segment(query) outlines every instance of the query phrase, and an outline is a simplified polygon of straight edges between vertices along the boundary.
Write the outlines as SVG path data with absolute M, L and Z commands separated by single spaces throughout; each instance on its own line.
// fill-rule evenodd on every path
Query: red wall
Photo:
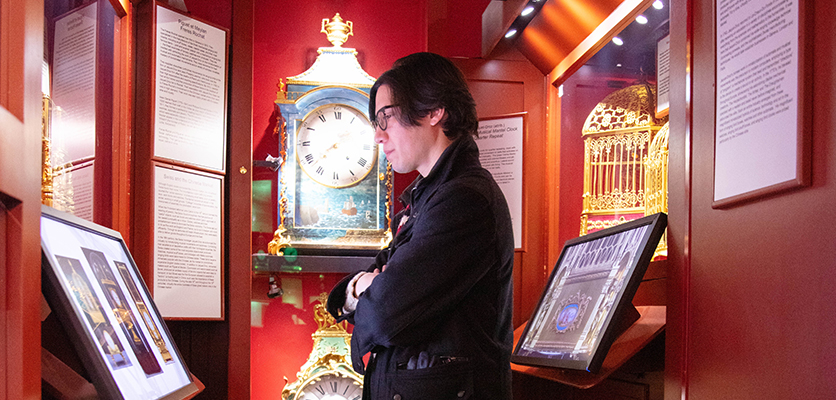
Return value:
M 582 135 L 583 126 L 587 118 L 597 104 L 616 89 L 607 86 L 607 77 L 594 74 L 591 69 L 583 67 L 563 83 L 563 94 L 561 98 L 560 155 L 560 183 L 559 235 L 557 239 L 561 247 L 565 241 L 579 236 L 580 230 L 580 221 L 583 205 L 584 143 Z M 549 264 L 550 269 L 554 266 Z
M 809 122 L 812 141 L 812 186 L 723 209 L 712 209 L 715 113 L 714 4 L 711 0 L 681 1 L 672 4 L 672 57 L 675 63 L 686 62 L 687 40 L 691 39 L 691 75 L 692 103 L 685 103 L 686 64 L 673 65 L 672 92 L 670 151 L 670 214 L 669 241 L 672 249 L 667 328 L 666 399 L 827 399 L 836 391 L 836 349 L 833 345 L 833 334 L 836 329 L 836 243 L 836 216 L 833 201 L 836 196 L 836 145 L 834 131 L 836 103 L 836 43 L 832 35 L 820 33 L 836 31 L 836 6 L 833 2 L 799 1 L 811 7 L 807 20 L 813 82 L 811 111 L 803 117 Z

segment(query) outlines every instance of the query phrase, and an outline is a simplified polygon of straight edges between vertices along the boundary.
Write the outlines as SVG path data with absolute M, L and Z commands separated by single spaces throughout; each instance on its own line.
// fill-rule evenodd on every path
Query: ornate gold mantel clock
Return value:
M 338 400 L 342 399 L 351 400 L 359 400 L 362 396 L 362 384 L 363 378 L 353 370 L 350 364 L 350 335 L 345 328 L 347 322 L 337 323 L 324 307 L 328 296 L 324 292 L 320 296 L 320 303 L 314 307 L 315 318 L 319 328 L 312 336 L 314 342 L 312 351 L 307 361 L 297 374 L 296 382 L 286 384 L 281 395 L 282 400 L 316 400 L 321 399 Z
M 285 247 L 338 250 L 376 250 L 385 246 L 389 238 L 389 201 L 391 190 L 391 170 L 382 151 L 374 141 L 374 132 L 368 116 L 369 91 L 375 80 L 359 66 L 356 49 L 340 47 L 353 33 L 353 24 L 336 14 L 332 20 L 324 19 L 321 28 L 333 46 L 319 48 L 317 60 L 305 73 L 287 78 L 287 89 L 281 82 L 275 105 L 278 112 L 277 131 L 282 162 L 279 172 L 279 226 L 268 249 L 271 254 L 280 254 Z

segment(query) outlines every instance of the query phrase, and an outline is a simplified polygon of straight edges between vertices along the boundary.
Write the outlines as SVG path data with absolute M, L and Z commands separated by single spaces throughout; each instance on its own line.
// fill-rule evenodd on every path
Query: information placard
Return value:
M 223 319 L 223 278 L 222 273 L 223 259 L 222 255 L 223 237 L 222 215 L 223 177 L 159 164 L 155 166 L 154 203 L 154 266 L 153 295 L 162 315 L 167 318 L 210 319 Z
M 51 114 L 51 160 L 53 168 L 95 156 L 96 127 L 96 115 L 95 106 L 97 5 L 93 3 L 59 17 L 55 22 L 54 44 L 52 69 L 52 94 L 53 108 Z
M 734 0 L 717 0 L 716 5 L 716 108 L 714 206 L 720 207 L 773 192 L 807 184 L 809 178 L 804 121 L 806 75 L 805 71 L 803 0 L 772 0 L 764 2 L 741 2 Z
M 657 83 L 656 118 L 662 118 L 668 115 L 670 104 L 670 34 L 657 41 L 656 59 Z
M 223 30 L 157 4 L 156 25 L 156 49 L 154 123 L 154 157 L 221 172 L 225 170 L 226 130 L 227 33 Z
M 490 171 L 505 196 L 511 214 L 515 245 L 515 249 L 524 249 L 523 236 L 523 194 L 522 190 L 523 176 L 523 146 L 526 133 L 525 119 L 526 113 L 501 116 L 480 119 L 479 124 L 477 143 L 480 155 L 480 161 L 483 167 Z

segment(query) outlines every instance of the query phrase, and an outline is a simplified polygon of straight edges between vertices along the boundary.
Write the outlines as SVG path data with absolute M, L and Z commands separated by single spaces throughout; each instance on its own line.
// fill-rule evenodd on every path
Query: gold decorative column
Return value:
M 666 123 L 655 135 L 648 149 L 648 155 L 645 161 L 646 180 L 645 201 L 645 215 L 649 215 L 661 212 L 667 213 L 668 209 L 668 149 L 669 123 Z M 659 256 L 667 256 L 667 249 L 666 234 L 666 230 L 659 243 L 654 257 Z

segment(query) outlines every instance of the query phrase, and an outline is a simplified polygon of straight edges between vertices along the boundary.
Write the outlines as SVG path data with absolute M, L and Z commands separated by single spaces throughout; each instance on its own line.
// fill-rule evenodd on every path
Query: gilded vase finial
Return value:
M 353 35 L 353 25 L 352 21 L 345 21 L 341 18 L 339 13 L 336 13 L 332 20 L 326 18 L 322 20 L 322 24 L 321 33 L 326 33 L 328 39 L 334 47 L 341 47 L 342 44 L 345 43 L 349 35 Z

